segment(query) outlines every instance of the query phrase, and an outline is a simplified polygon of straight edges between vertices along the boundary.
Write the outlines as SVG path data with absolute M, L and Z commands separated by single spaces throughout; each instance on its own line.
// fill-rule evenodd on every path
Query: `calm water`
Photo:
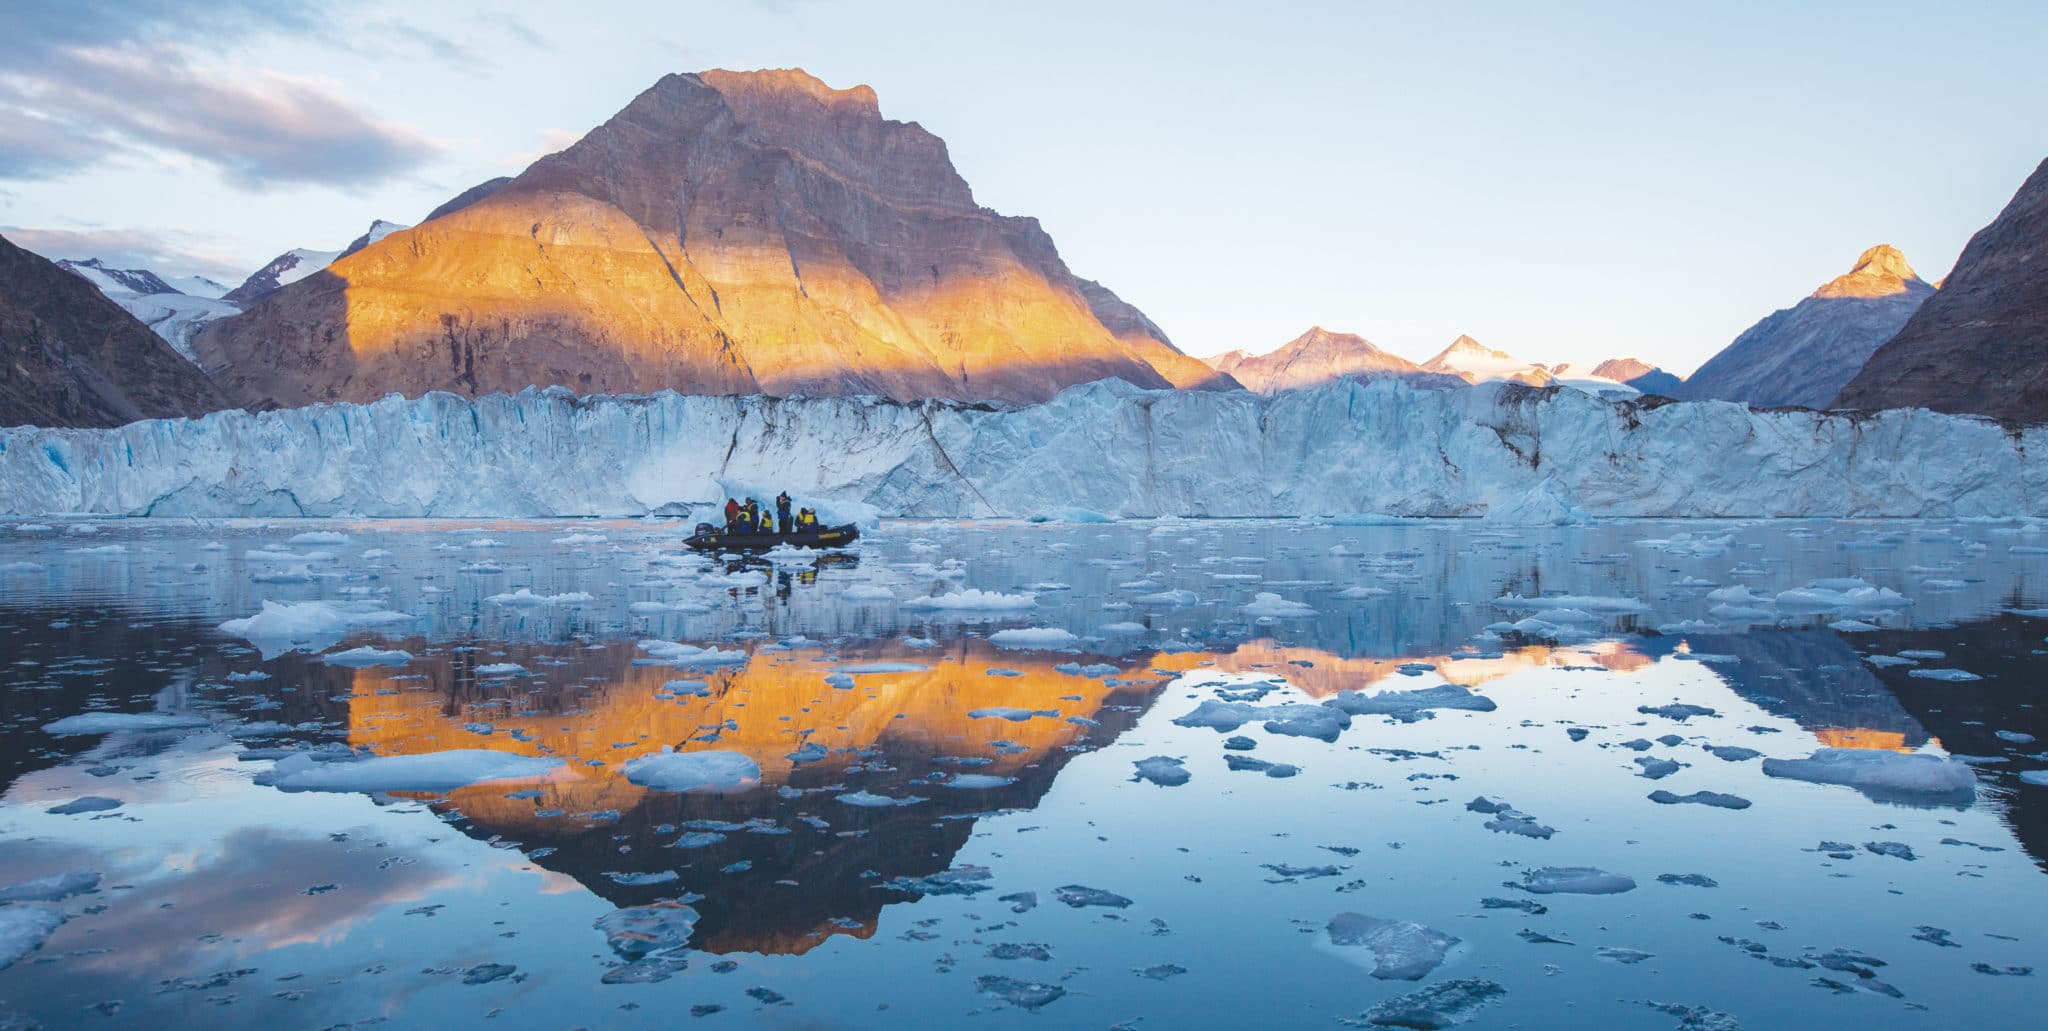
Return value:
M 1338 1026 L 1395 997 L 1451 983 L 1490 997 L 1470 1027 L 1816 1027 L 2033 1027 L 2048 1000 L 2048 788 L 2022 779 L 2048 767 L 2043 698 L 2048 528 L 1946 523 L 1625 524 L 1522 531 L 1461 522 L 1378 526 L 1179 521 L 1086 525 L 887 523 L 844 560 L 775 568 L 691 557 L 679 522 L 142 522 L 0 526 L 0 886 L 85 870 L 92 888 L 42 892 L 65 922 L 0 976 L 0 1014 L 53 1027 L 587 1026 Z M 563 759 L 544 775 L 429 791 L 285 791 L 257 780 L 296 750 L 344 761 L 460 749 Z M 1897 796 L 1764 774 L 1764 760 L 1806 758 L 1822 747 L 1966 757 L 1974 788 Z M 629 780 L 626 762 L 664 749 L 737 752 L 759 764 L 758 784 L 677 794 Z M 358 623 L 251 641 L 218 629 L 266 602 L 322 601 Z M 58 735 L 43 728 L 62 717 L 100 712 L 196 715 L 180 728 Z M 1346 913 L 1423 925 L 1400 933 L 1439 946 L 1383 955 L 1351 941 Z M 1531 893 L 1529 872 L 1579 866 L 1629 879 L 1613 894 Z M 932 612 L 910 600 L 965 589 L 1036 596 L 1029 609 Z M 745 653 L 681 667 L 661 640 Z M 320 659 L 359 646 L 408 653 L 358 668 Z M 1023 628 L 1060 630 L 1050 649 L 1000 646 Z M 1231 730 L 1190 714 L 1256 711 Z M 1653 802 L 1657 791 L 1727 803 Z

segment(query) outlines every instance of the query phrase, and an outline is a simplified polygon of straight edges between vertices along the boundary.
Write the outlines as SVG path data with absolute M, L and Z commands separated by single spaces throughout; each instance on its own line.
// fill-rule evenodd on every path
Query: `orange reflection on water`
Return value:
M 1111 689 L 1103 680 L 1054 670 L 1074 657 L 999 651 L 981 639 L 960 639 L 932 649 L 913 649 L 891 642 L 823 659 L 819 651 L 757 652 L 747 664 L 699 671 L 632 663 L 639 654 L 630 641 L 608 644 L 558 668 L 524 660 L 540 677 L 477 684 L 467 653 L 422 657 L 403 670 L 373 668 L 354 671 L 349 710 L 349 742 L 386 756 L 476 747 L 565 758 L 569 767 L 543 784 L 541 801 L 505 799 L 502 785 L 457 790 L 449 796 L 463 812 L 497 830 L 518 834 L 536 824 L 535 809 L 559 809 L 572 813 L 632 809 L 649 793 L 623 777 L 624 762 L 671 745 L 683 751 L 741 751 L 761 765 L 765 787 L 788 783 L 797 766 L 788 756 L 808 742 L 831 753 L 805 769 L 832 770 L 855 760 L 851 750 L 881 749 L 890 754 L 980 756 L 991 760 L 976 771 L 1007 775 L 1084 736 L 1088 727 L 1066 721 L 1065 716 L 1092 717 L 1121 689 L 1141 700 L 1142 688 Z M 830 687 L 824 679 L 840 667 L 881 661 L 924 666 L 913 671 L 855 674 L 852 689 Z M 1061 718 L 972 718 L 969 712 L 994 707 L 1056 711 Z M 668 695 L 663 685 L 674 680 L 703 680 L 710 696 Z M 581 675 L 576 687 L 537 686 L 563 670 Z M 493 725 L 488 736 L 464 728 L 475 722 Z M 1015 676 L 990 676 L 991 667 L 1015 671 Z
M 1367 691 L 1392 677 L 1409 680 L 1398 671 L 1404 665 L 1423 662 L 1437 667 L 1435 674 L 1447 682 L 1470 688 L 1528 670 L 1569 666 L 1598 666 L 1620 673 L 1649 667 L 1655 660 L 1632 649 L 1626 641 L 1603 641 L 1580 647 L 1524 646 L 1497 656 L 1483 658 L 1463 656 L 1344 657 L 1321 649 L 1281 645 L 1267 638 L 1241 644 L 1229 653 L 1190 652 L 1158 655 L 1153 661 L 1159 668 L 1184 672 L 1208 663 L 1212 669 L 1239 674 L 1262 673 L 1279 675 L 1311 697 L 1330 697 L 1343 690 Z

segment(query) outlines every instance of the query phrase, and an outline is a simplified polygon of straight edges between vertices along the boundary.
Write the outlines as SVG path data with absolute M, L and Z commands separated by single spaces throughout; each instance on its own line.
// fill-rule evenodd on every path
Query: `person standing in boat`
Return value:
M 786 535 L 794 530 L 791 515 L 791 497 L 783 490 L 775 499 L 778 532 Z
M 738 529 L 738 520 L 742 509 L 737 499 L 729 497 L 724 506 L 725 528 L 727 533 L 735 533 Z
M 743 532 L 752 533 L 763 533 L 767 531 L 762 522 L 760 505 L 756 499 L 749 497 L 745 501 Z

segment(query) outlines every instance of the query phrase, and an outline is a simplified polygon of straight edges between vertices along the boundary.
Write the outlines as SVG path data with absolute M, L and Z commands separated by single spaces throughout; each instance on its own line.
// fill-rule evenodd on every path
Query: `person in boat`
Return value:
M 737 499 L 729 497 L 724 506 L 725 528 L 727 533 L 733 533 L 737 532 L 739 516 L 741 512 L 741 506 Z
M 795 527 L 798 532 L 809 532 L 817 529 L 818 523 L 814 509 L 804 508 L 797 514 Z
M 778 532 L 785 534 L 792 532 L 793 528 L 791 513 L 792 500 L 786 491 L 781 491 L 775 499 Z
M 745 501 L 745 528 L 743 532 L 754 533 L 764 533 L 769 531 L 762 525 L 761 508 L 757 500 L 750 497 Z

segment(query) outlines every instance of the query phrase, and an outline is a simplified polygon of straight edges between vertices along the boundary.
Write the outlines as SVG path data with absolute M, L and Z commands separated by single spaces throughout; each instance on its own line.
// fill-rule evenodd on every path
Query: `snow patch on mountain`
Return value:
M 222 285 L 200 276 L 166 278 L 146 269 L 113 269 L 99 259 L 59 260 L 58 266 L 79 275 L 169 343 L 179 355 L 196 364 L 190 341 L 209 322 L 240 312 L 237 305 L 220 299 L 227 291 Z
M 1905 409 L 1855 417 L 1803 411 L 1756 411 L 1732 402 L 1644 405 L 1504 383 L 1437 391 L 1345 381 L 1267 398 L 1245 392 L 1148 391 L 1110 380 L 1068 389 L 1046 403 L 1008 410 L 938 401 L 654 395 L 580 398 L 560 387 L 470 400 L 449 394 L 263 412 L 221 411 L 197 419 L 145 421 L 109 430 L 0 430 L 0 512 L 205 516 L 544 516 L 644 514 L 668 505 L 716 502 L 726 481 L 775 482 L 803 496 L 857 503 L 888 515 L 932 517 L 1023 516 L 1061 507 L 1125 516 L 1382 515 L 1552 522 L 1602 517 L 1952 517 L 2048 515 L 2048 427 L 2013 432 L 1987 420 Z

